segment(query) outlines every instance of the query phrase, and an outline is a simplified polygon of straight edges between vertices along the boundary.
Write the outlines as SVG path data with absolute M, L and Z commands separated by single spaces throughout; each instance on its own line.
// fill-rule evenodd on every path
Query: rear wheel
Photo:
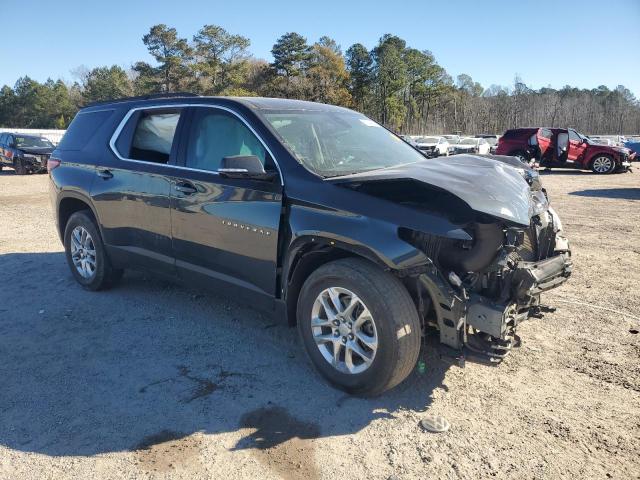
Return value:
M 88 209 L 74 213 L 70 217 L 65 228 L 64 239 L 65 250 L 67 262 L 76 281 L 89 290 L 99 290 L 108 288 L 117 282 L 122 276 L 122 270 L 114 269 L 107 255 L 99 232 L 94 222 L 93 217 Z
M 391 274 L 362 259 L 344 259 L 324 265 L 311 274 L 303 286 L 298 300 L 297 315 L 298 327 L 301 339 L 311 360 L 320 373 L 334 385 L 351 393 L 366 395 L 377 395 L 395 386 L 410 374 L 418 358 L 421 340 L 420 322 L 415 305 L 403 284 Z
M 613 172 L 616 168 L 615 162 L 611 156 L 605 155 L 598 155 L 592 160 L 591 164 L 591 168 L 594 173 L 599 174 L 608 174 Z
M 529 159 L 525 152 L 523 151 L 515 151 L 517 152 L 512 152 L 510 155 L 515 157 L 519 159 L 522 162 L 526 164 L 530 163 L 529 162 Z

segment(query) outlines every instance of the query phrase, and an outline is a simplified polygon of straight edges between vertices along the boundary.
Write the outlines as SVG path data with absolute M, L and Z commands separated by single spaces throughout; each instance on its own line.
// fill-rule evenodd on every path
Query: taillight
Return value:
M 47 170 L 49 173 L 60 165 L 61 162 L 60 159 L 55 158 L 51 157 L 47 162 Z

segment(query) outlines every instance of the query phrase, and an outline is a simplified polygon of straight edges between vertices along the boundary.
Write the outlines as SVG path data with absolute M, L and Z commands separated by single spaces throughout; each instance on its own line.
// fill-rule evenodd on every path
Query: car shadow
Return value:
M 424 357 L 426 372 L 415 372 L 402 384 L 378 398 L 355 398 L 329 386 L 316 374 L 298 343 L 296 329 L 258 314 L 247 306 L 218 295 L 190 290 L 134 272 L 127 272 L 120 285 L 109 291 L 89 292 L 79 287 L 69 272 L 63 252 L 48 253 L 12 253 L 0 255 L 0 379 L 0 444 L 12 449 L 55 456 L 89 456 L 109 452 L 132 451 L 158 459 L 170 454 L 184 454 L 188 447 L 170 450 L 165 445 L 186 440 L 194 433 L 211 434 L 242 431 L 243 437 L 233 449 L 270 449 L 313 438 L 346 435 L 360 431 L 377 419 L 393 418 L 404 411 L 424 412 L 430 407 L 435 390 L 447 388 L 443 381 L 451 363 L 440 359 L 436 340 L 431 338 Z M 299 462 L 313 462 L 307 449 L 294 445 L 286 455 L 303 455 Z
M 640 200 L 640 188 L 612 188 L 610 189 L 590 189 L 570 192 L 569 195 L 585 197 L 596 197 L 617 199 Z
M 590 175 L 594 175 L 593 172 L 574 169 L 561 169 L 555 168 L 551 169 L 547 169 L 544 167 L 540 167 L 538 171 L 540 175 L 560 175 L 575 176 Z

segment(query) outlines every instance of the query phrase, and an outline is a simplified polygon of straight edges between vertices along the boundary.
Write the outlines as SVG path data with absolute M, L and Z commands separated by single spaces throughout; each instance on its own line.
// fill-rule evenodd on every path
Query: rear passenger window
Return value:
M 156 112 L 144 112 L 139 118 L 133 134 L 129 156 L 130 159 L 147 161 L 159 163 L 168 163 L 174 138 L 180 116 L 180 111 L 166 112 L 168 111 Z
M 248 156 L 253 155 L 258 157 L 264 165 L 267 157 L 265 148 L 247 126 L 235 116 L 224 111 L 211 108 L 198 108 L 195 113 L 190 132 L 187 147 L 186 166 L 192 168 L 203 170 L 218 171 L 222 158 L 230 156 Z

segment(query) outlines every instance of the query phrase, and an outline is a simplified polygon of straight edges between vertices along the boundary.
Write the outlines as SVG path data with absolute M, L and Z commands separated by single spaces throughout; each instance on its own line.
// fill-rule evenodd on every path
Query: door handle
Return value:
M 192 184 L 185 182 L 179 182 L 181 183 L 176 183 L 174 186 L 175 190 L 182 193 L 186 195 L 190 195 L 196 193 L 197 189 Z
M 109 179 L 113 178 L 113 174 L 108 170 L 106 169 L 104 170 L 99 170 L 97 173 L 97 175 L 106 180 Z

